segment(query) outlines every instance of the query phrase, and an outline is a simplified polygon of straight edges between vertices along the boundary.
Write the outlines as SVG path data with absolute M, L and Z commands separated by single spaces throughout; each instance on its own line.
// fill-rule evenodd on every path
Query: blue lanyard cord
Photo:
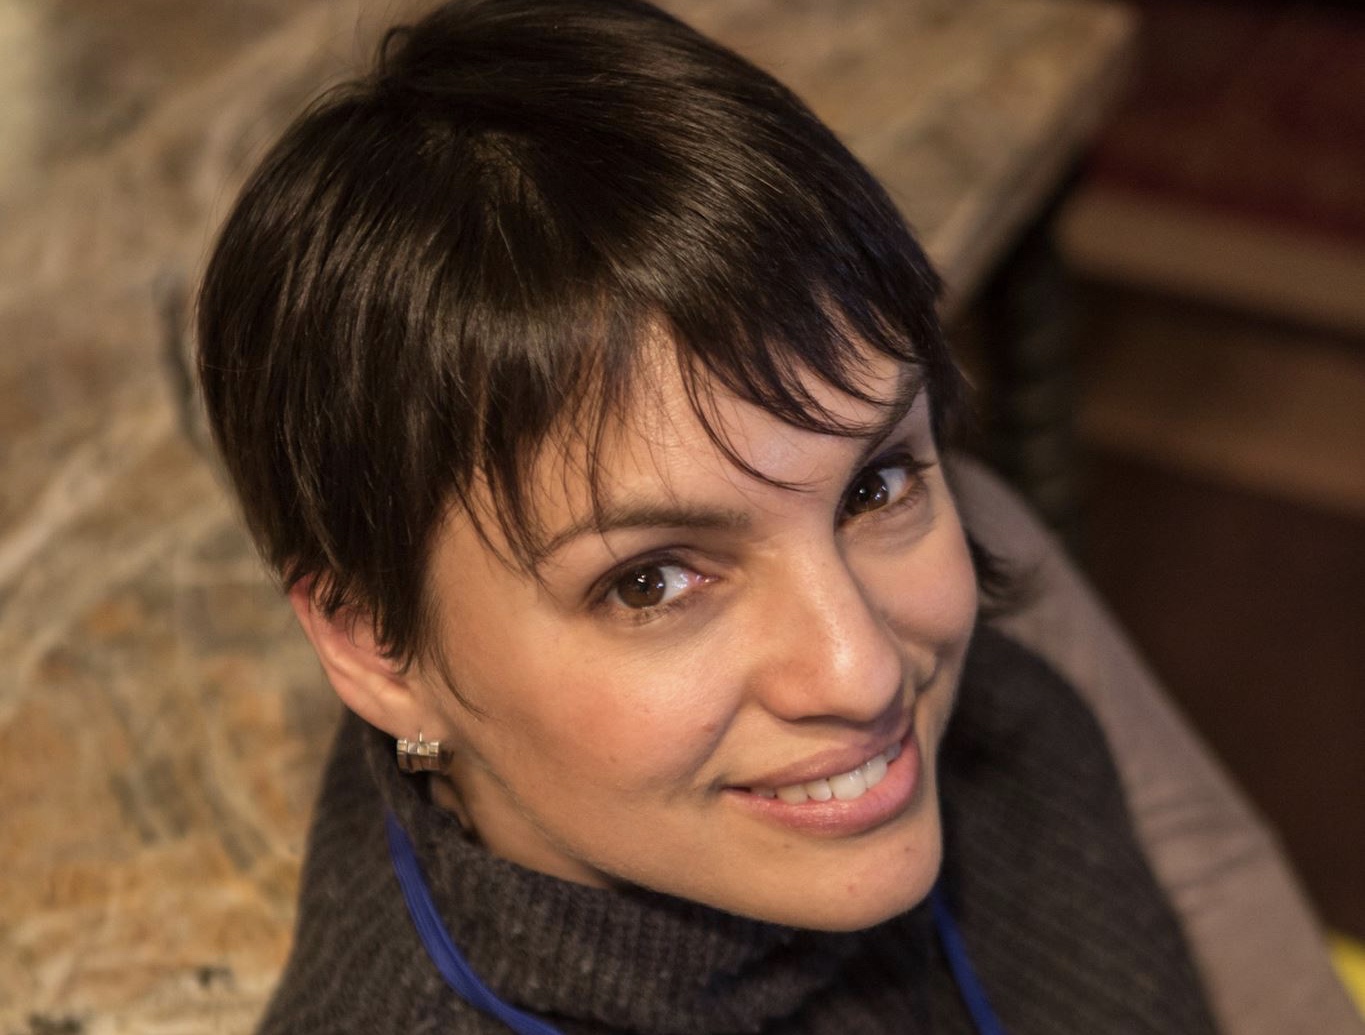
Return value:
M 990 1005 L 984 990 L 970 961 L 964 940 L 948 907 L 941 887 L 936 885 L 930 895 L 930 903 L 937 935 L 958 989 L 979 1035 L 1004 1035 L 1004 1029 Z
M 476 1008 L 498 1019 L 519 1035 L 560 1035 L 558 1030 L 533 1015 L 521 1011 L 499 999 L 477 976 L 455 946 L 444 926 L 427 887 L 411 841 L 393 815 L 386 816 L 386 829 L 391 858 L 402 893 L 417 931 L 438 971 L 459 996 Z M 967 955 L 965 944 L 939 888 L 935 887 L 930 897 L 933 918 L 939 939 L 957 986 L 980 1035 L 1004 1035 L 1004 1031 L 992 1009 Z
M 536 1017 L 515 1008 L 498 998 L 473 971 L 453 943 L 430 896 L 411 842 L 393 815 L 389 814 L 385 820 L 391 858 L 403 895 L 417 931 L 437 969 L 456 993 L 472 1006 L 495 1017 L 520 1035 L 560 1035 L 558 1030 Z

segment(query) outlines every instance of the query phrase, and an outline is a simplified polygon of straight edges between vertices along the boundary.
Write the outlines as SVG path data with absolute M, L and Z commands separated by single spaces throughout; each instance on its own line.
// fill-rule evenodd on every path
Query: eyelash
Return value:
M 854 520 L 864 515 L 847 513 L 848 496 L 855 484 L 866 475 L 894 468 L 900 470 L 905 474 L 907 481 L 904 491 L 899 497 L 885 506 L 869 512 L 870 519 L 874 520 L 895 514 L 905 507 L 914 505 L 921 499 L 925 486 L 922 476 L 926 470 L 933 466 L 932 462 L 917 459 L 906 451 L 886 455 L 866 465 L 854 476 L 845 492 L 844 503 L 841 507 L 840 522 Z
M 605 575 L 592 595 L 594 609 L 614 612 L 613 617 L 633 625 L 648 624 L 692 603 L 696 593 L 696 587 L 683 592 L 670 601 L 646 608 L 633 608 L 613 604 L 611 597 L 627 576 L 643 569 L 679 567 L 698 575 L 685 560 L 676 553 L 664 552 L 635 558 Z M 865 516 L 847 513 L 847 500 L 853 486 L 867 474 L 897 468 L 903 471 L 908 483 L 899 498 L 866 514 L 870 521 L 895 514 L 919 502 L 925 486 L 922 476 L 934 463 L 917 459 L 906 452 L 896 452 L 878 459 L 860 469 L 846 488 L 838 519 L 840 525 Z M 703 583 L 711 581 L 707 576 L 699 576 Z
M 678 567 L 698 575 L 687 561 L 675 554 L 665 552 L 636 558 L 605 576 L 595 596 L 595 606 L 600 609 L 614 612 L 614 617 L 635 625 L 644 625 L 690 603 L 695 593 L 695 587 L 679 594 L 672 600 L 647 608 L 631 608 L 613 603 L 611 597 L 624 579 L 634 572 L 644 569 Z M 711 581 L 705 576 L 699 576 L 702 582 Z

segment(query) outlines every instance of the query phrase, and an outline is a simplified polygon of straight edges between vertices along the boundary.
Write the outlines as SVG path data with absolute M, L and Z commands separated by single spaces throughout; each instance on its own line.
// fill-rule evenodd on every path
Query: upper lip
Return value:
M 855 769 L 903 740 L 912 727 L 912 714 L 907 711 L 906 715 L 901 719 L 894 734 L 865 739 L 858 743 L 826 749 L 791 765 L 767 772 L 746 782 L 734 783 L 734 787 L 753 789 L 757 788 L 772 789 L 832 777 Z

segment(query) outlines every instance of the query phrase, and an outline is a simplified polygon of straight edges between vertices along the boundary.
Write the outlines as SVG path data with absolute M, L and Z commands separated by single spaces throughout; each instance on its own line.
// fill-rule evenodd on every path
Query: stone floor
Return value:
M 308 18 L 307 36 L 343 38 L 346 12 L 303 3 L 37 2 L 6 0 L 0 6 L 0 120 L 7 142 L 0 175 L 0 463 L 0 646 L 6 658 L 0 687 L 0 1032 L 167 1032 L 171 1030 L 248 1031 L 286 951 L 304 823 L 317 781 L 315 750 L 335 711 L 287 610 L 265 581 L 212 469 L 185 433 L 180 356 L 186 323 L 183 288 L 204 247 L 206 215 L 231 185 L 222 175 L 273 130 L 267 113 L 314 89 L 330 60 L 269 37 L 286 15 Z M 241 63 L 245 40 L 268 40 L 257 56 Z M 193 83 L 201 110 L 184 110 Z
M 174 0 L 126 0 L 115 5 L 94 0 L 4 0 L 0 5 L 0 48 L 5 88 L 6 159 L 11 175 L 20 174 L 20 166 L 47 168 L 72 157 L 100 152 L 126 135 L 167 97 L 199 81 L 239 53 L 244 44 L 277 27 L 301 6 L 301 0 L 249 0 L 185 3 Z

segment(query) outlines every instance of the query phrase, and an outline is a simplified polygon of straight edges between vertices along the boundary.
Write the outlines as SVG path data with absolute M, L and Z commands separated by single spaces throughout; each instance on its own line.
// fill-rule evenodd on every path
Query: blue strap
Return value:
M 408 837 L 393 815 L 386 816 L 386 828 L 391 857 L 402 892 L 414 924 L 435 966 L 455 992 L 474 1007 L 496 1018 L 520 1035 L 560 1035 L 558 1030 L 536 1017 L 515 1008 L 498 998 L 478 977 L 454 945 L 430 896 L 416 854 Z
M 438 971 L 459 996 L 476 1008 L 498 1019 L 519 1035 L 560 1035 L 558 1030 L 536 1017 L 515 1008 L 498 998 L 477 976 L 455 946 L 444 926 L 428 890 L 411 841 L 393 815 L 387 814 L 386 829 L 390 853 L 403 896 L 417 931 Z M 930 897 L 933 918 L 938 936 L 956 984 L 980 1035 L 1004 1035 L 1004 1031 L 989 1004 L 967 954 L 965 944 L 940 889 L 936 886 Z
M 984 990 L 970 961 L 964 940 L 949 909 L 941 888 L 936 885 L 930 895 L 932 914 L 939 941 L 960 994 L 971 1016 L 979 1035 L 1004 1035 L 1004 1029 L 990 1005 Z

